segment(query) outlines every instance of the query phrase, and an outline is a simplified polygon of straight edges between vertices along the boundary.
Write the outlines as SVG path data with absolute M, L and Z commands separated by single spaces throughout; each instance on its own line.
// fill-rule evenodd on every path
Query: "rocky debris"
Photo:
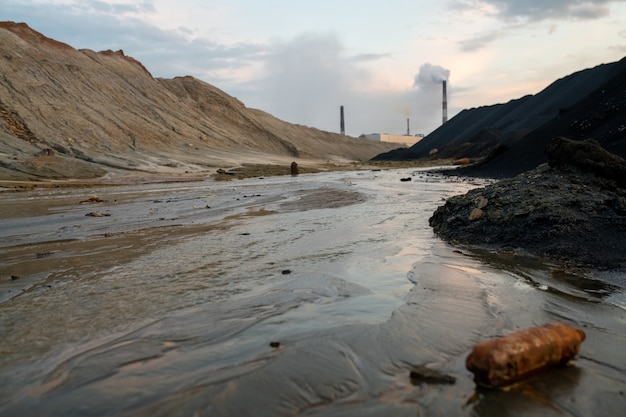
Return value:
M 623 159 L 604 151 L 595 141 L 580 142 L 559 138 L 550 142 L 547 149 L 551 162 L 512 178 L 502 180 L 483 188 L 474 189 L 463 195 L 453 197 L 435 211 L 429 222 L 436 234 L 450 243 L 473 245 L 490 248 L 517 248 L 532 254 L 556 258 L 601 268 L 626 267 L 626 191 L 624 187 L 626 163 Z
M 96 211 L 92 211 L 92 212 L 85 214 L 85 216 L 92 217 L 107 217 L 112 215 L 108 213 L 101 213 Z
M 84 200 L 80 201 L 79 204 L 90 203 L 98 203 L 106 201 L 102 199 L 95 195 L 93 195 Z
M 413 385 L 418 385 L 422 383 L 433 384 L 454 384 L 456 381 L 456 377 L 443 373 L 442 372 L 428 367 L 424 365 L 419 365 L 412 368 L 410 372 L 410 380 Z

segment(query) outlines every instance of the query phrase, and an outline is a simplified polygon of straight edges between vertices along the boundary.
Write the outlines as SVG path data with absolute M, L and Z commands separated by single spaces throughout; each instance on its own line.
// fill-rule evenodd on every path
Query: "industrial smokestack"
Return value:
M 340 133 L 341 135 L 345 135 L 345 128 L 344 111 L 344 107 L 342 104 L 340 107 Z
M 410 120 L 411 119 L 407 118 L 407 129 L 406 136 L 410 136 Z
M 442 104 L 442 124 L 446 123 L 448 118 L 447 113 L 447 84 L 446 80 L 442 80 L 442 99 L 443 97 Z

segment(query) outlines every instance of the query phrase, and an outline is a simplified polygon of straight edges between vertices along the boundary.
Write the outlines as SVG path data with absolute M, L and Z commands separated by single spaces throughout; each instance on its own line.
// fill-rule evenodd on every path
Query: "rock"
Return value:
M 300 174 L 299 173 L 298 164 L 294 161 L 293 163 L 292 161 L 290 168 L 290 172 L 292 176 L 296 176 Z
M 410 380 L 413 385 L 418 385 L 422 383 L 435 384 L 453 384 L 456 382 L 456 378 L 453 376 L 445 374 L 437 370 L 429 368 L 426 366 L 421 365 L 415 367 L 411 369 L 410 374 Z
M 55 153 L 53 149 L 49 148 L 45 148 L 37 155 L 42 156 L 55 156 Z
M 235 174 L 236 173 L 225 171 L 226 170 L 219 168 L 221 169 L 216 170 L 217 174 L 226 175 L 234 176 Z
M 104 200 L 94 195 L 84 200 L 79 202 L 80 204 L 87 203 L 95 203 L 104 202 Z
M 453 161 L 453 164 L 456 165 L 468 165 L 471 163 L 471 159 L 466 157 L 462 157 L 464 158 L 459 158 Z
M 271 343 L 270 341 L 270 347 L 275 348 L 279 348 L 280 346 L 280 342 L 276 341 L 272 341 Z
M 85 216 L 96 217 L 106 217 L 111 216 L 110 214 L 106 213 L 101 213 L 96 211 L 92 211 L 92 212 L 85 214 Z
M 484 196 L 480 196 L 474 201 L 476 201 L 476 205 L 478 209 L 481 209 L 485 208 L 488 204 L 489 199 L 482 197 Z
M 484 213 L 480 208 L 475 208 L 470 212 L 469 219 L 471 221 L 476 220 L 480 218 L 481 218 Z

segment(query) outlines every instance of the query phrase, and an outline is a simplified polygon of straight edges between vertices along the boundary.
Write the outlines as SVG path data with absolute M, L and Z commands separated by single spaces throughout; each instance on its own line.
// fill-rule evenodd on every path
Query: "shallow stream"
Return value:
M 626 278 L 623 273 L 577 271 L 541 259 L 450 246 L 434 236 L 427 220 L 444 199 L 484 184 L 478 181 L 456 179 L 421 170 L 401 170 L 328 173 L 231 181 L 47 190 L 0 194 L 0 416 L 374 416 L 457 415 L 480 416 L 618 416 L 626 409 Z M 475 342 L 554 320 L 562 321 L 584 330 L 588 336 L 572 365 L 551 371 L 505 392 L 477 389 L 463 363 Z M 456 379 L 454 384 L 410 380 L 410 369 L 424 366 Z M 81 203 L 93 194 L 105 201 Z

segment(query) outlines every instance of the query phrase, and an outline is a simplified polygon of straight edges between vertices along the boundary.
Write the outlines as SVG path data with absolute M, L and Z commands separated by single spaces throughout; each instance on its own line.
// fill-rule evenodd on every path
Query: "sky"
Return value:
M 314 0 L 56 0 L 2 0 L 0 20 L 23 22 L 46 36 L 68 44 L 77 49 L 120 50 L 143 63 L 153 76 L 167 78 L 190 75 L 216 86 L 243 102 L 246 106 L 263 110 L 285 121 L 335 132 L 339 131 L 340 106 L 344 105 L 346 133 L 352 136 L 370 133 L 406 134 L 409 118 L 411 134 L 428 134 L 442 124 L 441 79 L 447 79 L 449 119 L 464 109 L 507 102 L 528 94 L 536 94 L 554 81 L 577 71 L 620 60 L 626 55 L 626 0 Z

